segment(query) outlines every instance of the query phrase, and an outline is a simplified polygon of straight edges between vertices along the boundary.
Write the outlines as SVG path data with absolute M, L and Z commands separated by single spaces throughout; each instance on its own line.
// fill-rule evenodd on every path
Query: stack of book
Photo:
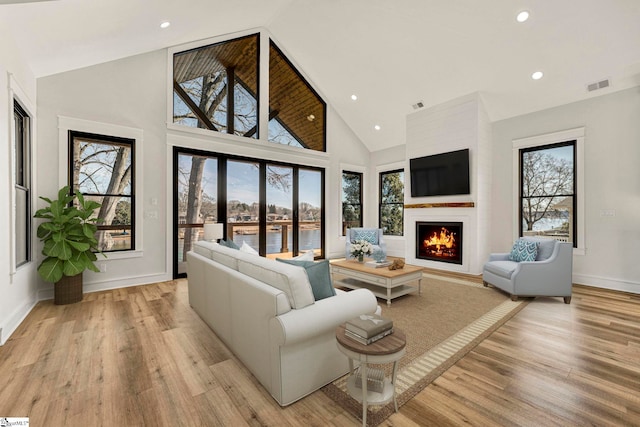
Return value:
M 375 314 L 369 315 L 362 315 L 346 322 L 345 329 L 345 335 L 350 338 L 362 344 L 367 345 L 372 343 L 392 333 L 393 333 L 393 324 L 392 320 Z

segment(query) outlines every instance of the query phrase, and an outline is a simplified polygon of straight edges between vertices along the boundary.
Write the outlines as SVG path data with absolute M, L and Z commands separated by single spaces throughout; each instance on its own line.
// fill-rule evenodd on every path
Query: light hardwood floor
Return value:
M 28 416 L 32 426 L 299 426 L 356 426 L 361 424 L 319 391 L 286 408 L 280 408 L 188 306 L 186 280 L 86 294 L 82 303 L 56 307 L 49 301 L 39 303 L 5 345 L 0 348 L 0 416 Z M 465 425 L 494 426 L 640 425 L 640 295 L 627 294 L 575 285 L 571 305 L 565 305 L 560 298 L 537 298 L 381 425 L 386 426 L 430 426 Z

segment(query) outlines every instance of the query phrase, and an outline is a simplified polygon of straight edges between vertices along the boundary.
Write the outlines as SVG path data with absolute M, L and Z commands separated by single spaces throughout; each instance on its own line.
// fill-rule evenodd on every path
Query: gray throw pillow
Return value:
M 221 245 L 234 249 L 239 249 L 239 246 L 232 240 L 227 240 L 221 239 L 220 242 Z
M 331 281 L 329 262 L 328 260 L 315 261 L 305 261 L 277 258 L 277 261 L 305 268 L 312 290 L 315 301 L 337 295 Z

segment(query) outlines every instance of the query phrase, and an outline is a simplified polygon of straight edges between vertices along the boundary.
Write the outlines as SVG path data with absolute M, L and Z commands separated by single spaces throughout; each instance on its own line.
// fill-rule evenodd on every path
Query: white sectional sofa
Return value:
M 348 359 L 336 349 L 335 328 L 342 323 L 359 315 L 379 312 L 376 298 L 370 291 L 363 289 L 346 292 L 336 289 L 336 295 L 315 302 L 305 268 L 279 262 L 209 242 L 197 242 L 187 256 L 187 268 L 190 305 L 268 391 L 281 406 L 287 406 L 348 372 Z

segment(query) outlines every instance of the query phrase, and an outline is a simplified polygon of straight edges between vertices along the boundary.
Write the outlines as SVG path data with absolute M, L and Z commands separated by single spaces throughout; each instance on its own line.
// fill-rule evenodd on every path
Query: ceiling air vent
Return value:
M 590 92 L 600 89 L 606 88 L 610 86 L 610 82 L 609 79 L 605 79 L 600 81 L 588 84 L 587 87 L 587 91 Z
M 424 107 L 424 105 L 423 101 L 419 101 L 411 106 L 414 108 L 412 109 L 416 110 Z

